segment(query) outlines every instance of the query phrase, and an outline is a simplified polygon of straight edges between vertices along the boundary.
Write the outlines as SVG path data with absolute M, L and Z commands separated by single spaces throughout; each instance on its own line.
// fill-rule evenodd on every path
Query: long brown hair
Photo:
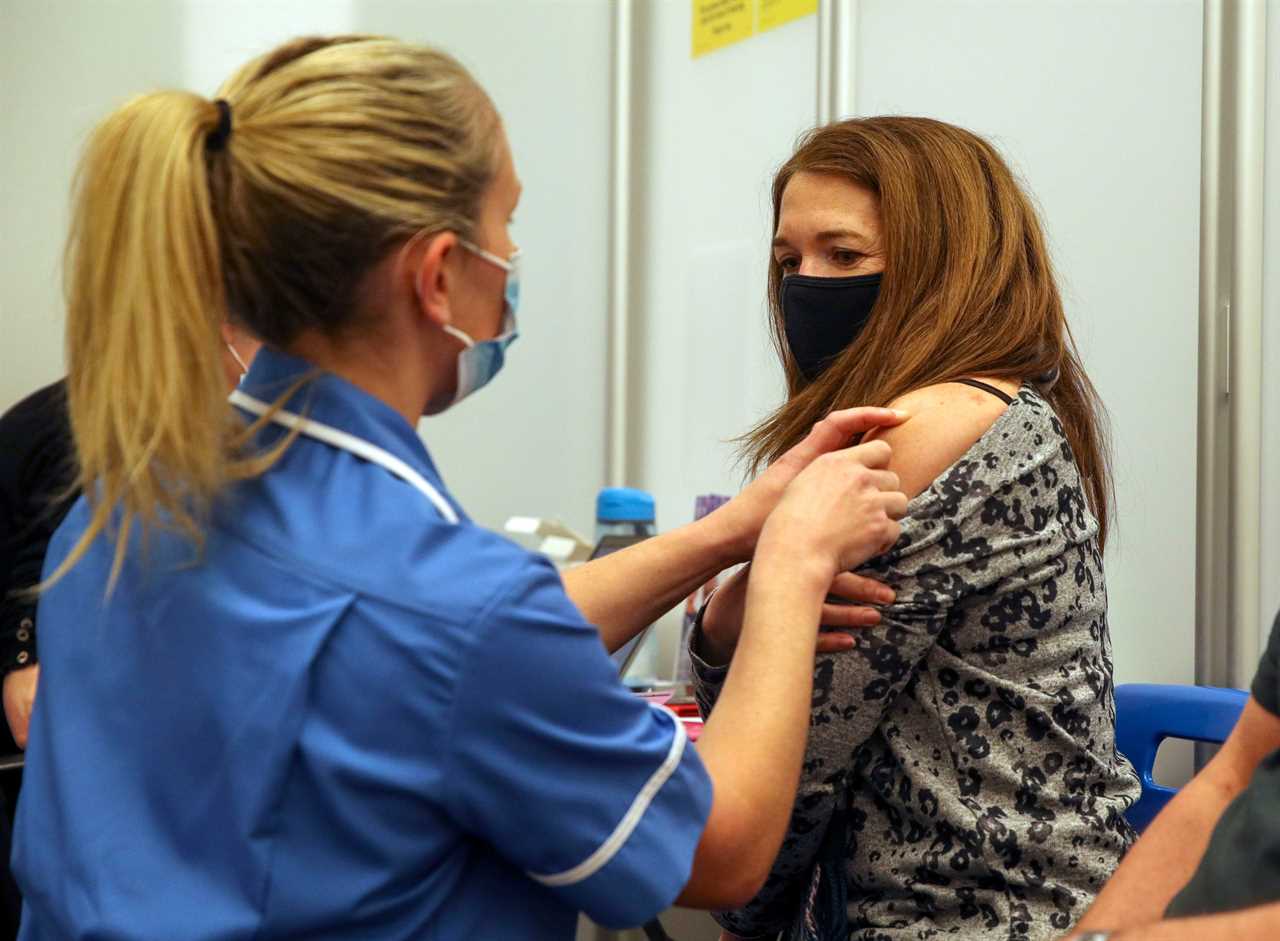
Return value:
M 1090 506 L 1099 523 L 1099 546 L 1105 546 L 1113 490 L 1106 412 L 1084 369 L 1068 325 L 1036 211 L 997 151 L 984 139 L 956 126 L 925 118 L 888 116 L 839 121 L 810 131 L 775 176 L 772 189 L 774 229 L 778 224 L 783 194 L 792 177 L 799 172 L 833 174 L 874 193 L 879 200 L 885 267 L 880 293 L 864 331 L 815 381 L 806 382 L 787 346 L 779 294 L 784 272 L 771 254 L 767 279 L 773 341 L 785 367 L 788 401 L 743 437 L 744 454 L 753 473 L 802 439 L 813 424 L 834 409 L 859 405 L 886 405 L 913 390 L 966 377 L 983 376 L 1033 383 L 1056 412 L 1079 467 Z
M 285 348 L 305 329 L 336 336 L 361 326 L 356 294 L 370 267 L 407 239 L 446 230 L 469 236 L 498 159 L 499 118 L 485 92 L 456 60 L 434 49 L 372 36 L 297 39 L 243 66 L 218 92 L 230 107 L 230 133 L 220 147 L 207 144 L 225 118 L 219 104 L 195 94 L 173 90 L 142 95 L 124 104 L 96 128 L 80 164 L 65 270 L 70 413 L 79 464 L 78 483 L 93 507 L 89 526 L 48 585 L 72 567 L 109 523 L 116 550 L 111 579 L 115 581 L 132 528 L 159 525 L 187 535 L 199 550 L 208 508 L 225 483 L 263 471 L 274 456 L 244 453 L 245 428 L 228 405 L 221 367 L 219 325 L 228 317 L 271 345 Z

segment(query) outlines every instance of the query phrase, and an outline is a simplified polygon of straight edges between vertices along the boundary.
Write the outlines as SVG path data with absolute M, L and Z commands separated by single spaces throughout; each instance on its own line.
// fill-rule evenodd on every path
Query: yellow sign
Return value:
M 692 55 L 697 57 L 750 37 L 754 30 L 755 4 L 759 0 L 692 0 Z
M 805 16 L 817 13 L 819 0 L 755 0 L 758 4 L 758 19 L 757 32 L 764 32 Z
M 692 0 L 692 55 L 696 58 L 797 19 L 817 12 L 819 0 Z

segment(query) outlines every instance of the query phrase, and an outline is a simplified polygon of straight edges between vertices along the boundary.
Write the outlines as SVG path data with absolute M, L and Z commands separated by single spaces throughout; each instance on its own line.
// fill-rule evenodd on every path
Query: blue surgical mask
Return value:
M 477 341 L 464 332 L 451 325 L 445 325 L 443 329 L 465 345 L 459 354 L 456 391 L 450 404 L 454 405 L 492 380 L 504 365 L 506 350 L 518 336 L 516 314 L 519 298 L 519 263 L 520 255 L 518 251 L 507 260 L 495 255 L 466 240 L 459 240 L 462 247 L 488 262 L 504 270 L 507 274 L 504 296 L 505 308 L 502 332 L 492 339 Z

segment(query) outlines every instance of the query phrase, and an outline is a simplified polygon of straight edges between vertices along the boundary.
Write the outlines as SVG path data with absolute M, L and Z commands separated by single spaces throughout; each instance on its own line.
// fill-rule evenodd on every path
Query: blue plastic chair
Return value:
M 1201 742 L 1222 743 L 1227 739 L 1247 700 L 1248 694 L 1242 690 L 1210 687 L 1155 684 L 1124 684 L 1116 687 L 1116 748 L 1133 764 L 1139 775 L 1142 789 L 1141 798 L 1127 811 L 1126 818 L 1140 833 L 1175 795 L 1176 789 L 1157 784 L 1152 777 L 1157 751 L 1167 737 Z

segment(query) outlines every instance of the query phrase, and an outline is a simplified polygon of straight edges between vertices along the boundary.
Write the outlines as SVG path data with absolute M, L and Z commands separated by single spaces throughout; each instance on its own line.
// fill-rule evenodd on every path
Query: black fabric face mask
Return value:
M 809 381 L 816 379 L 830 362 L 852 344 L 865 326 L 878 296 L 883 273 L 870 275 L 849 277 L 819 277 L 792 275 L 784 277 L 780 292 L 785 332 L 790 349 L 803 376 Z

